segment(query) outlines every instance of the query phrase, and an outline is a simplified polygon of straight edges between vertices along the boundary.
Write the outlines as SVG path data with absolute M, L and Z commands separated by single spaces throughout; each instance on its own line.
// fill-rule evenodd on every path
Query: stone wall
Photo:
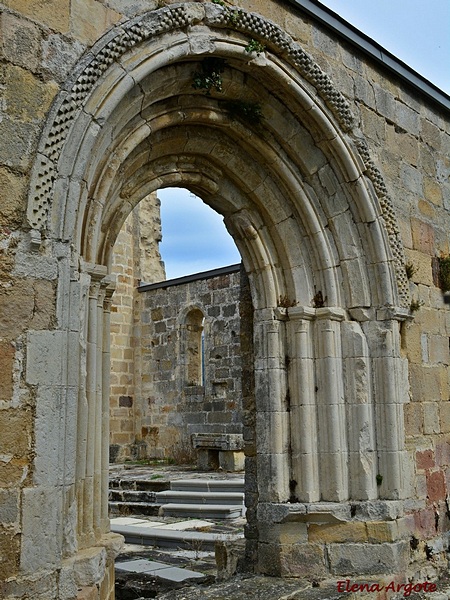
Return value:
M 160 203 L 154 193 L 141 202 L 128 216 L 118 236 L 114 247 L 112 271 L 116 277 L 116 286 L 111 305 L 111 363 L 110 430 L 111 457 L 113 461 L 137 457 L 140 437 L 136 430 L 136 422 L 142 409 L 136 405 L 136 377 L 140 378 L 140 341 L 136 336 L 136 331 L 140 330 L 139 316 L 140 310 L 140 299 L 136 289 L 142 280 L 148 283 L 165 279 L 164 266 L 160 257 L 158 244 L 161 239 Z
M 263 0 L 245 0 L 229 3 L 262 16 L 222 15 L 222 6 L 193 2 L 188 15 L 170 2 L 154 17 L 159 2 L 112 0 L 6 0 L 0 4 L 1 102 L 0 137 L 1 290 L 0 393 L 1 595 L 7 599 L 62 600 L 111 598 L 112 562 L 117 549 L 108 536 L 104 443 L 106 410 L 98 410 L 104 373 L 97 344 L 107 319 L 109 295 L 108 252 L 126 215 L 141 197 L 140 165 L 155 187 L 177 183 L 197 187 L 225 217 L 240 212 L 234 232 L 249 273 L 255 307 L 255 335 L 276 344 L 258 346 L 256 425 L 269 432 L 256 438 L 252 420 L 246 433 L 257 451 L 248 463 L 258 491 L 247 499 L 253 519 L 246 536 L 258 553 L 258 568 L 263 572 L 304 575 L 304 564 L 315 577 L 379 574 L 379 569 L 424 578 L 447 568 L 450 423 L 448 380 L 449 311 L 436 276 L 436 259 L 449 254 L 450 208 L 450 119 L 446 97 L 436 100 L 367 55 L 292 3 Z M 306 504 L 289 503 L 289 425 L 292 414 L 264 402 L 282 399 L 285 358 L 282 331 L 290 312 L 286 305 L 296 300 L 306 316 L 316 317 L 317 292 L 335 299 L 348 330 L 356 324 L 387 334 L 370 349 L 371 380 L 380 417 L 374 426 L 384 441 L 376 451 L 397 461 L 406 452 L 401 478 L 402 498 L 384 501 L 389 468 L 383 473 L 376 513 L 355 514 L 350 500 L 334 503 L 345 524 L 293 523 L 289 509 L 306 512 Z M 229 116 L 218 101 L 192 89 L 192 70 L 200 66 L 199 55 L 211 53 L 234 57 L 225 73 L 224 99 L 237 99 L 245 81 L 246 99 L 262 102 L 263 121 L 256 127 Z M 399 285 L 404 311 L 408 292 L 417 309 L 409 318 L 390 304 Z M 257 38 L 267 46 L 261 56 L 248 56 L 243 49 L 249 38 Z M 399 362 L 398 353 L 408 366 L 409 389 L 389 366 Z M 401 264 L 403 251 L 411 264 L 407 286 Z M 365 270 L 363 279 L 350 270 L 360 258 Z M 326 349 L 319 330 L 318 353 L 322 366 Z M 303 362 L 321 367 L 312 354 Z M 379 403 L 389 395 L 403 401 Z M 140 13 L 144 22 L 126 23 Z M 388 445 L 391 432 L 400 447 Z M 278 72 L 276 87 L 268 74 Z M 349 379 L 356 394 L 360 382 Z M 363 291 L 367 301 L 357 304 Z
M 192 433 L 242 433 L 242 396 L 239 304 L 240 300 L 240 270 L 236 268 L 223 275 L 202 278 L 200 274 L 174 285 L 159 284 L 141 292 L 140 336 L 139 341 L 142 349 L 141 370 L 141 437 L 149 457 L 174 459 L 178 462 L 194 461 L 195 457 L 191 441 Z M 197 372 L 192 369 L 192 362 Z

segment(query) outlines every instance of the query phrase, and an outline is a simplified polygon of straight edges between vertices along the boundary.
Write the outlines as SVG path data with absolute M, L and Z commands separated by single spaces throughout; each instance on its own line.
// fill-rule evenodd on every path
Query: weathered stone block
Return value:
M 447 336 L 439 335 L 428 335 L 430 363 L 440 363 L 446 365 L 448 365 L 450 361 L 449 352 L 449 339 Z
M 276 524 L 270 523 L 259 523 L 258 526 L 259 538 L 261 542 L 271 544 L 292 545 L 302 543 L 306 543 L 308 540 L 308 527 L 306 523 L 296 522 L 289 522 L 287 523 Z
M 76 600 L 99 600 L 99 591 L 97 586 L 84 586 L 80 588 L 79 588 L 77 593 Z
M 328 553 L 331 572 L 336 575 L 372 575 L 385 574 L 405 571 L 409 560 L 409 542 L 397 542 L 395 543 L 371 544 L 331 544 L 328 548 Z
M 58 90 L 57 85 L 52 82 L 47 83 L 43 83 L 27 70 L 21 67 L 15 66 L 10 66 L 5 72 L 6 92 L 5 96 L 6 110 L 7 114 L 13 119 L 22 123 L 34 122 L 38 119 L 43 119 L 47 112 Z
M 33 426 L 33 416 L 31 407 L 21 409 L 0 410 L 0 454 L 20 457 L 26 455 L 30 450 L 31 438 Z
M 416 462 L 417 468 L 421 470 L 433 468 L 435 464 L 434 452 L 430 449 L 422 451 L 416 451 Z
M 9 342 L 4 341 L 0 341 L 0 399 L 7 402 L 11 399 L 13 391 L 13 368 L 15 356 L 15 346 Z
M 9 525 L 17 522 L 19 514 L 18 507 L 18 494 L 17 490 L 0 490 L 0 523 Z
M 439 410 L 439 406 L 437 402 L 423 402 L 424 431 L 425 435 L 426 434 L 440 433 Z
M 70 3 L 69 0 L 6 0 L 5 5 L 29 17 L 33 20 L 43 23 L 56 30 L 62 32 L 67 32 L 69 24 Z
M 399 538 L 399 530 L 397 521 L 370 521 L 366 523 L 368 541 L 372 543 L 396 542 Z
M 4 57 L 13 63 L 35 71 L 39 64 L 39 57 L 41 34 L 38 28 L 32 23 L 23 19 L 19 19 L 15 15 L 4 12 L 0 16 L 0 44 L 3 50 Z
M 105 572 L 107 555 L 105 548 L 101 547 L 92 547 L 81 551 L 73 558 L 73 567 L 75 576 L 75 580 L 78 586 L 89 586 L 98 584 L 102 581 Z
M 90 44 L 94 42 L 108 29 L 115 23 L 121 19 L 122 15 L 114 10 L 111 10 L 94 0 L 72 0 L 70 17 L 71 21 L 70 26 L 71 31 L 74 36 L 83 43 Z
M 32 151 L 36 146 L 39 131 L 35 124 L 27 123 L 23 123 L 12 119 L 8 116 L 4 116 L 0 122 L 0 139 L 2 139 L 2 144 L 0 144 L 0 162 L 7 166 L 23 171 L 27 169 L 31 161 Z
M 65 344 L 67 336 L 64 332 L 58 331 L 30 331 L 28 335 L 27 345 L 28 349 L 28 357 L 26 375 L 26 379 L 28 383 L 42 385 L 46 387 L 54 385 L 60 385 L 63 380 L 63 376 L 65 369 L 64 359 L 66 347 Z
M 444 500 L 446 496 L 446 488 L 444 474 L 441 470 L 433 472 L 427 472 L 426 476 L 428 497 L 429 502 L 436 502 Z
M 61 537 L 59 533 L 59 527 L 62 520 L 62 498 L 61 491 L 55 487 L 41 488 L 28 488 L 23 491 L 22 502 L 22 527 L 21 568 L 24 573 L 30 574 L 41 569 L 51 569 L 57 567 L 61 558 Z M 40 549 L 36 553 L 36 548 Z
M 438 365 L 434 366 L 410 365 L 410 378 L 412 398 L 415 401 L 440 401 L 444 402 L 448 400 L 448 390 L 447 367 Z
M 396 122 L 399 127 L 412 134 L 417 136 L 419 132 L 420 121 L 418 113 L 409 107 L 402 103 L 397 101 L 395 108 Z
M 5 167 L 0 167 L 0 189 L 8 190 L 8 193 L 2 197 L 2 201 L 0 204 L 0 217 L 3 224 L 13 228 L 20 225 L 23 213 L 25 210 L 26 188 L 26 180 L 24 176 L 13 172 Z
M 363 542 L 367 542 L 367 533 L 365 523 L 361 522 L 349 522 L 351 523 L 329 524 L 311 524 L 308 529 L 308 539 L 310 542 L 323 543 L 330 544 L 328 543 Z
M 54 79 L 62 82 L 68 75 L 71 69 L 84 50 L 84 46 L 76 40 L 69 40 L 62 36 L 54 34 L 47 37 L 42 43 L 42 64 L 43 68 L 50 72 Z
M 419 435 L 423 430 L 423 420 L 422 407 L 420 403 L 415 402 L 404 405 L 405 424 L 405 432 L 406 436 L 412 436 Z M 450 412 L 449 415 L 450 418 Z
M 438 182 L 434 179 L 428 177 L 424 179 L 424 194 L 425 198 L 434 204 L 438 206 L 442 206 L 443 200 L 443 194 L 442 189 Z
M 434 255 L 435 242 L 434 229 L 431 225 L 413 217 L 411 220 L 411 226 L 413 241 L 413 249 L 425 254 L 432 256 Z
M 450 433 L 450 404 L 448 401 L 439 404 L 439 408 L 440 428 L 442 433 Z
M 18 570 L 18 558 L 20 547 L 20 535 L 13 532 L 7 531 L 0 526 L 0 582 L 15 576 Z
M 281 545 L 280 550 L 280 574 L 284 577 L 291 577 L 304 578 L 310 580 L 326 577 L 327 572 L 327 568 L 325 560 L 325 548 L 321 545 L 309 543 L 310 544 Z

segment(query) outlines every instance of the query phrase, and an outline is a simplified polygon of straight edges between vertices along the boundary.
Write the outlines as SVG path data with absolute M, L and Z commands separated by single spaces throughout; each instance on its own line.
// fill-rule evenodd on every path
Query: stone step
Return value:
M 243 478 L 237 479 L 197 479 L 175 480 L 170 483 L 170 490 L 200 492 L 239 492 L 244 493 L 245 483 Z
M 159 511 L 160 505 L 155 503 L 141 502 L 117 501 L 109 501 L 109 511 L 111 515 L 127 515 L 131 514 L 134 515 L 157 516 Z
M 170 489 L 170 481 L 167 479 L 124 479 L 115 477 L 110 479 L 109 484 L 109 489 L 133 490 L 153 492 L 158 492 Z
M 150 503 L 154 504 L 156 501 L 157 492 L 137 490 L 125 489 L 127 490 L 117 489 L 109 489 L 109 500 L 117 502 L 131 502 Z
M 124 525 L 120 525 L 111 523 L 111 531 L 124 535 L 126 543 L 148 546 L 154 546 L 166 548 L 175 548 L 192 549 L 208 551 L 214 551 L 215 543 L 219 541 L 223 542 L 227 542 L 242 538 L 244 534 L 222 534 L 192 531 L 180 531 L 151 527 Z
M 161 516 L 184 517 L 182 518 L 193 517 L 207 519 L 231 519 L 243 516 L 245 512 L 245 508 L 242 504 L 238 505 L 204 504 L 199 505 L 191 504 L 170 503 L 160 506 L 159 515 Z
M 219 492 L 197 491 L 186 491 L 170 490 L 157 493 L 156 496 L 156 502 L 159 504 L 182 504 L 211 505 L 236 505 L 243 504 L 244 498 L 244 494 L 239 492 Z

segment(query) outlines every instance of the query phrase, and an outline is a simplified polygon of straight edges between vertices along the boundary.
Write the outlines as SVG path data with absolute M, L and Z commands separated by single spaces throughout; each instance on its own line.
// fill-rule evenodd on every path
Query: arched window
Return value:
M 186 334 L 185 335 L 185 345 L 186 385 L 191 386 L 200 386 L 204 385 L 204 338 L 203 333 L 204 315 L 200 309 L 196 308 L 189 311 L 186 316 L 185 325 Z

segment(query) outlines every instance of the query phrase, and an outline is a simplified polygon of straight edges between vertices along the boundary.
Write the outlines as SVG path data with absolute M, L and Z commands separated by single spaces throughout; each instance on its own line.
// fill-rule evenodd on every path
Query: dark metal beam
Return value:
M 239 272 L 241 267 L 241 263 L 232 265 L 211 270 L 197 273 L 181 277 L 150 284 L 142 284 L 137 287 L 139 292 L 144 292 L 156 289 L 163 289 L 169 287 L 185 284 L 195 281 L 205 279 L 209 279 L 214 277 L 221 276 L 237 272 Z

